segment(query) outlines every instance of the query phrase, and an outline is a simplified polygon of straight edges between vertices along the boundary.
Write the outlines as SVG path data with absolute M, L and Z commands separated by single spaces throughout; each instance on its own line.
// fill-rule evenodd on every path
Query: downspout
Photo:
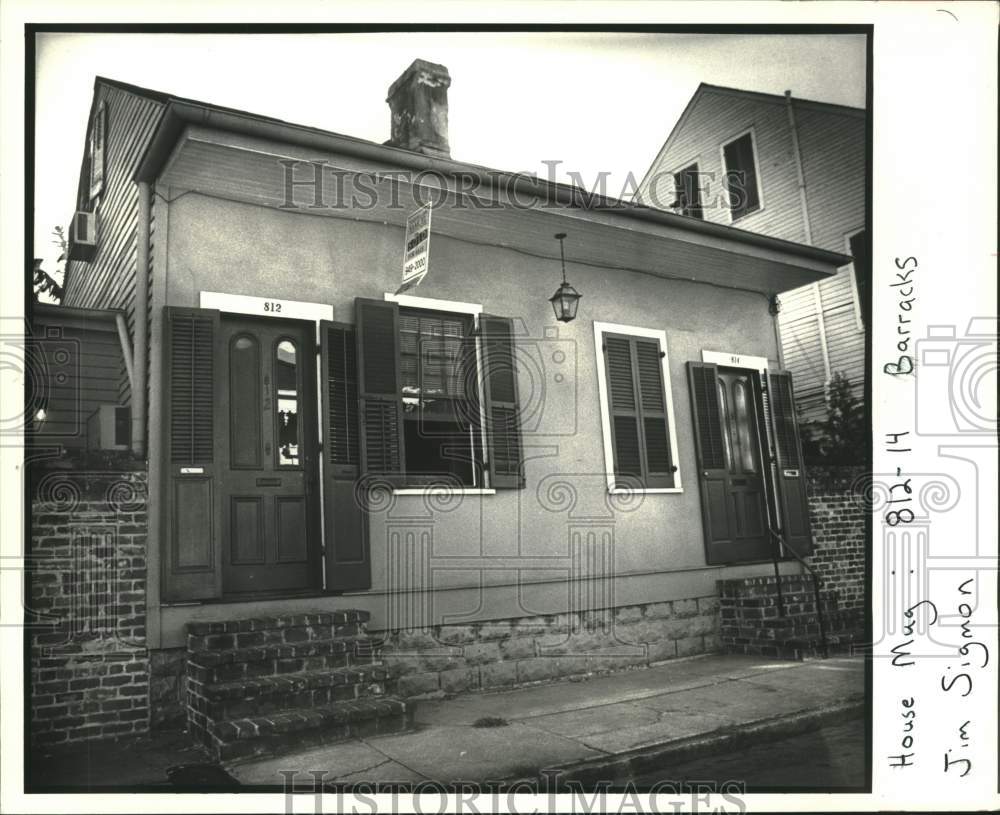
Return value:
M 118 311 L 115 315 L 115 320 L 121 349 L 125 366 L 130 392 L 134 392 L 135 384 L 133 369 L 134 361 L 133 356 L 133 352 L 126 324 L 125 315 Z
M 131 448 L 134 456 L 141 459 L 145 458 L 146 450 L 145 430 L 147 418 L 147 378 L 148 350 L 147 323 L 150 235 L 150 213 L 151 195 L 149 182 L 141 181 L 137 183 L 138 205 L 135 302 L 134 309 L 134 325 L 133 370 Z
M 805 243 L 812 246 L 812 239 L 811 232 L 803 167 L 791 94 L 790 90 L 785 90 L 786 108 L 793 148 L 793 153 L 796 169 L 800 202 L 803 220 Z

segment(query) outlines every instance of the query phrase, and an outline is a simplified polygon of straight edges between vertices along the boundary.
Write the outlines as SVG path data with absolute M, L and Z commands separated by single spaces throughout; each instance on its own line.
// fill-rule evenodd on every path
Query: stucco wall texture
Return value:
M 575 549 L 583 559 L 613 550 L 613 581 L 605 567 L 584 572 L 598 590 L 613 594 L 615 603 L 640 603 L 709 595 L 719 577 L 758 573 L 764 566 L 707 568 L 705 561 L 692 420 L 685 363 L 712 349 L 776 359 L 775 339 L 765 297 L 758 294 L 632 272 L 569 264 L 567 277 L 584 296 L 575 322 L 556 324 L 548 300 L 560 279 L 559 263 L 477 241 L 517 246 L 517 234 L 489 234 L 463 240 L 433 235 L 429 273 L 414 296 L 481 304 L 485 312 L 514 318 L 524 333 L 518 340 L 520 397 L 525 415 L 526 488 L 487 495 L 465 495 L 444 503 L 421 496 L 399 495 L 371 515 L 373 587 L 366 600 L 352 596 L 352 605 L 371 610 L 373 626 L 380 627 L 390 612 L 386 589 L 436 590 L 421 612 L 437 625 L 446 617 L 484 619 L 568 611 L 574 530 L 585 533 Z M 381 298 L 400 284 L 403 229 L 382 224 L 279 210 L 189 192 L 170 203 L 166 268 L 153 271 L 164 275 L 166 305 L 198 306 L 200 290 L 332 304 L 335 320 L 353 323 L 355 297 Z M 606 492 L 593 321 L 665 330 L 678 446 L 674 452 L 683 492 L 617 500 Z M 409 575 L 401 575 L 399 545 L 410 554 Z M 402 534 L 401 543 L 392 543 L 394 531 Z M 465 569 L 456 558 L 470 559 Z

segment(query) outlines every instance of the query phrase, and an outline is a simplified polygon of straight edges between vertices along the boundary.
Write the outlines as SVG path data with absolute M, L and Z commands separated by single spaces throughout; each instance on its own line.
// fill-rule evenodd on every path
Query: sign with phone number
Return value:
M 405 236 L 402 283 L 396 294 L 401 293 L 417 286 L 425 276 L 429 268 L 429 247 L 431 227 L 431 204 L 419 209 L 408 217 Z

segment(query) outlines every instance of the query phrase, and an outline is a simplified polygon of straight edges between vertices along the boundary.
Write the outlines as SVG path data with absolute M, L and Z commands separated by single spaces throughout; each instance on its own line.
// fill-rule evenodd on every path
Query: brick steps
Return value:
M 387 669 L 376 664 L 347 668 L 307 671 L 204 685 L 199 694 L 206 700 L 199 709 L 214 720 L 226 719 L 272 713 L 291 708 L 306 708 L 323 706 L 339 701 L 349 701 L 368 696 L 375 697 L 385 696 L 387 688 Z
M 187 700 L 189 730 L 219 759 L 233 759 L 322 744 L 363 735 L 400 731 L 409 725 L 407 705 L 385 695 L 391 686 L 381 659 L 382 642 L 366 635 L 367 612 L 351 610 L 207 623 L 195 623 L 188 625 Z
M 360 699 L 312 708 L 295 708 L 272 714 L 228 720 L 212 725 L 209 733 L 216 756 L 222 761 L 271 754 L 373 735 L 404 732 L 410 725 L 410 710 L 403 701 L 392 699 Z
M 824 655 L 823 642 L 820 636 L 820 617 L 811 578 L 804 576 L 781 576 L 782 602 L 778 602 L 778 583 L 772 576 L 719 581 L 721 626 L 720 637 L 727 652 L 800 660 Z M 838 592 L 821 589 L 819 607 L 829 654 L 849 651 L 852 645 L 862 643 L 863 613 L 858 609 L 840 609 Z
M 799 660 L 824 656 L 822 643 L 818 635 L 814 637 L 800 638 L 792 638 L 781 643 L 782 656 L 785 658 Z M 850 654 L 855 646 L 861 646 L 865 644 L 866 637 L 863 631 L 858 629 L 831 632 L 826 634 L 827 650 L 827 656 Z
M 335 669 L 350 665 L 373 664 L 381 646 L 380 641 L 367 637 L 345 637 L 333 639 L 319 640 L 283 645 L 278 643 L 249 648 L 189 652 L 189 675 L 206 684 L 213 684 L 277 674 L 290 673 L 319 669 Z

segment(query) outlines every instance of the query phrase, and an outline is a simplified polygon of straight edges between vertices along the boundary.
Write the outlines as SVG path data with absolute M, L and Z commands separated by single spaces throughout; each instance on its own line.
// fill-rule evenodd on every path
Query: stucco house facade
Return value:
M 825 386 L 837 371 L 846 375 L 857 398 L 863 398 L 866 375 L 865 344 L 870 275 L 869 240 L 866 231 L 866 112 L 861 109 L 786 96 L 773 95 L 702 83 L 697 89 L 640 184 L 636 199 L 647 205 L 668 209 L 694 217 L 849 255 L 853 260 L 831 277 L 781 293 L 779 322 L 782 365 L 793 374 L 800 417 L 807 422 L 823 418 Z
M 33 719 L 42 743 L 114 735 L 182 717 L 197 738 L 223 758 L 276 749 L 288 730 L 316 741 L 405 724 L 407 699 L 423 694 L 485 689 L 658 661 L 722 648 L 719 583 L 769 580 L 779 569 L 798 582 L 814 545 L 790 379 L 782 369 L 773 297 L 835 280 L 849 260 L 842 251 L 803 244 L 797 230 L 775 237 L 615 200 L 583 206 L 574 189 L 452 160 L 447 139 L 447 70 L 417 60 L 389 90 L 393 138 L 383 145 L 98 78 L 76 209 L 92 220 L 74 233 L 64 304 L 120 313 L 132 359 L 118 399 L 129 408 L 131 465 L 123 475 L 75 474 L 71 465 L 38 478 L 89 478 L 73 504 L 39 488 L 32 532 L 35 549 L 83 546 L 95 572 L 117 562 L 119 615 L 81 623 L 88 644 L 33 634 Z M 419 287 L 399 294 L 407 216 L 433 203 L 429 271 Z M 549 299 L 562 274 L 557 234 L 565 234 L 565 274 L 582 296 L 575 320 L 557 322 Z M 114 541 L 98 551 L 66 530 L 105 529 Z M 43 585 L 37 595 L 51 611 L 63 601 Z M 116 713 L 120 688 L 131 688 L 127 718 Z M 70 704 L 70 720 L 47 711 Z

